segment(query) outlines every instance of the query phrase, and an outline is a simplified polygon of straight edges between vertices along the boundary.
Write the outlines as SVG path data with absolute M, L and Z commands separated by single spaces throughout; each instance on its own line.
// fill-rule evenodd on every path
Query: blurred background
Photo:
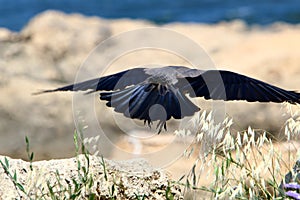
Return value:
M 99 73 L 104 67 L 102 62 L 103 52 L 95 51 L 95 56 L 86 63 L 87 57 L 98 44 L 113 36 L 128 31 L 148 27 L 162 27 L 175 31 L 193 40 L 204 49 L 219 69 L 231 70 L 251 76 L 290 90 L 300 90 L 300 25 L 300 0 L 242 0 L 192 0 L 188 1 L 178 0 L 169 1 L 165 0 L 141 1 L 126 0 L 122 1 L 108 0 L 73 1 L 47 0 L 42 1 L 34 0 L 0 0 L 0 119 L 0 154 L 27 160 L 24 135 L 29 137 L 32 149 L 35 153 L 35 160 L 71 157 L 75 155 L 73 140 L 73 133 L 75 129 L 72 102 L 73 94 L 68 92 L 33 96 L 32 93 L 45 89 L 53 88 L 74 82 L 79 68 L 84 63 L 99 69 Z M 243 131 L 249 126 L 258 129 L 263 129 L 278 137 L 283 131 L 284 122 L 291 116 L 286 105 L 279 104 L 228 102 L 226 106 L 226 116 L 233 117 L 235 131 Z M 170 133 L 163 133 L 150 139 L 133 139 L 117 127 L 111 116 L 112 110 L 106 107 L 104 102 L 99 102 L 98 95 L 86 97 L 94 99 L 97 112 L 101 119 L 105 130 L 111 135 L 111 140 L 118 148 L 141 157 L 146 153 L 170 145 L 175 149 L 183 145 L 172 137 L 172 131 L 176 130 L 176 122 L 171 122 Z M 121 59 L 111 62 L 111 71 L 104 72 L 107 74 L 146 64 L 175 65 L 190 65 L 186 60 L 166 53 L 148 50 L 125 55 Z M 104 152 L 114 158 L 120 158 L 112 149 L 103 147 Z M 200 99 L 198 105 L 203 109 L 209 109 L 211 103 Z M 120 47 L 119 43 L 109 43 L 106 48 L 111 51 Z M 145 35 L 138 35 L 127 44 L 145 40 Z M 145 134 L 149 129 L 142 127 L 132 131 L 138 134 Z M 123 125 L 127 119 L 120 115 Z M 90 74 L 91 78 L 102 74 Z M 169 41 L 174 44 L 179 41 Z
M 296 24 L 300 19 L 300 4 L 298 0 L 266 0 L 262 1 L 256 0 L 245 0 L 241 1 L 237 0 L 190 0 L 186 1 L 182 0 L 175 0 L 171 3 L 167 0 L 154 0 L 150 1 L 144 0 L 137 1 L 133 0 L 126 0 L 122 1 L 114 0 L 91 0 L 83 3 L 79 0 L 46 0 L 42 1 L 34 0 L 20 0 L 16 1 L 4 0 L 0 0 L 1 6 L 0 8 L 1 16 L 0 26 L 8 28 L 12 30 L 19 31 L 31 18 L 39 13 L 49 9 L 58 10 L 67 13 L 80 13 L 87 16 L 96 16 L 111 19 L 124 18 L 149 20 L 157 24 L 161 24 L 173 22 L 190 22 L 213 23 L 217 23 L 221 21 L 230 21 L 240 19 L 249 24 L 268 25 L 278 21 Z

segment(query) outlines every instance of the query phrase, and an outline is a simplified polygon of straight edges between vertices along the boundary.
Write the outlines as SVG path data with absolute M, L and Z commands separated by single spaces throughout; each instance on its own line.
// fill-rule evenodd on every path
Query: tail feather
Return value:
M 111 92 L 104 92 L 100 93 L 100 99 L 108 101 L 106 106 L 114 107 L 116 112 L 123 113 L 127 117 L 134 119 L 139 119 L 149 123 L 149 124 L 153 121 L 160 120 L 160 127 L 164 127 L 166 121 L 172 117 L 176 119 L 180 119 L 186 116 L 191 116 L 200 109 L 195 105 L 184 95 L 179 91 L 170 86 L 164 86 L 156 84 L 150 83 L 148 84 L 143 84 L 130 87 L 122 90 Z M 165 109 L 162 112 L 161 108 Z
M 130 99 L 130 103 L 128 105 L 128 111 L 126 114 L 127 117 L 141 119 L 148 120 L 149 118 L 147 117 L 148 113 L 148 109 L 149 110 L 152 103 L 157 97 L 157 96 L 153 90 L 148 90 L 150 89 L 146 87 L 141 89 L 139 93 L 134 96 Z

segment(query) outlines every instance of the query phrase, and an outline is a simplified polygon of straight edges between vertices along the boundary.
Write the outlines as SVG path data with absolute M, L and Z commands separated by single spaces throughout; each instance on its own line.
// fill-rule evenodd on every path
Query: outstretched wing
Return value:
M 216 70 L 209 70 L 195 77 L 187 77 L 183 80 L 179 81 L 179 83 L 186 82 L 185 85 L 178 86 L 183 90 L 189 93 L 191 97 L 204 97 L 205 99 L 224 100 L 245 100 L 251 102 L 257 101 L 260 102 L 274 102 L 278 103 L 285 102 L 296 103 L 300 103 L 300 94 L 296 92 L 292 91 L 288 91 L 283 89 L 267 83 L 247 76 L 232 72 L 228 71 Z
M 135 68 L 133 69 L 127 70 L 114 74 L 102 77 L 89 80 L 65 86 L 51 90 L 46 90 L 36 93 L 36 94 L 49 92 L 62 91 L 83 91 L 90 90 L 90 92 L 96 92 L 94 91 L 104 90 L 108 91 L 112 90 L 123 89 L 128 86 L 138 84 L 142 82 L 147 78 L 149 77 L 149 75 L 145 73 L 144 68 Z

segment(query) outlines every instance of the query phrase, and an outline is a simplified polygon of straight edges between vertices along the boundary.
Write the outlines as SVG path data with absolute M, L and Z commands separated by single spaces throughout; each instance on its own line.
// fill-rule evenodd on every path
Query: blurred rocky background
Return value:
M 66 84 L 73 83 L 80 68 L 94 48 L 100 43 L 111 37 L 124 32 L 142 28 L 159 26 L 149 21 L 126 19 L 105 19 L 97 17 L 89 17 L 78 14 L 67 14 L 57 11 L 46 11 L 37 15 L 21 30 L 16 32 L 5 28 L 0 28 L 0 118 L 0 154 L 18 158 L 27 159 L 25 142 L 24 138 L 28 135 L 31 145 L 31 151 L 35 152 L 35 160 L 70 157 L 75 156 L 73 138 L 75 127 L 72 103 L 73 96 L 71 92 L 47 94 L 35 96 L 31 94 L 44 89 L 55 88 Z M 170 23 L 160 26 L 177 32 L 193 40 L 203 48 L 213 61 L 218 69 L 230 70 L 254 77 L 289 90 L 300 90 L 300 36 L 300 26 L 283 23 L 277 23 L 267 26 L 249 26 L 242 21 L 237 20 L 229 22 L 221 22 L 213 25 L 198 23 Z M 285 106 L 281 104 L 234 102 L 227 102 L 226 107 L 226 114 L 233 118 L 236 130 L 241 131 L 250 126 L 254 128 L 266 130 L 275 135 L 281 134 L 284 123 L 289 116 Z M 110 132 L 115 143 L 130 152 L 137 151 L 136 145 L 146 145 L 148 149 L 164 146 L 164 139 L 168 140 L 171 135 L 160 133 L 159 138 L 137 144 L 129 139 L 129 135 L 123 134 L 121 130 L 117 128 L 111 114 L 112 110 L 105 107 L 105 102 L 100 102 L 97 95 L 91 96 L 86 95 L 86 98 L 94 98 L 97 114 L 103 121 L 104 129 Z M 111 66 L 114 72 L 132 67 L 140 66 L 144 63 L 156 63 L 162 65 L 189 65 L 188 61 L 166 54 L 147 51 L 125 55 L 119 60 L 114 61 Z M 102 75 L 100 72 L 107 66 L 101 66 L 101 62 L 91 58 L 88 63 L 98 69 L 100 74 L 90 74 L 92 78 Z M 200 108 L 209 109 L 210 102 L 206 102 L 200 99 L 198 103 Z M 139 35 L 127 43 L 140 41 L 145 39 L 145 35 Z M 119 47 L 117 43 L 110 43 L 107 48 L 115 49 Z M 126 124 L 127 119 L 119 115 L 122 122 Z M 176 123 L 172 124 L 170 131 L 176 129 Z M 178 141 L 174 143 L 174 148 L 181 145 Z M 112 150 L 104 148 L 109 154 L 113 155 Z M 100 59 L 102 55 L 100 51 L 95 53 Z M 168 41 L 173 44 L 179 41 Z M 145 130 L 141 127 L 137 132 Z

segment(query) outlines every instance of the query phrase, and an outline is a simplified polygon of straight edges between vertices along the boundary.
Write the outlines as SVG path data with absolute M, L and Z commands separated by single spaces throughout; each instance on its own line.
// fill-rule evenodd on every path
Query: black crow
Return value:
M 166 121 L 172 117 L 176 119 L 181 119 L 186 116 L 191 116 L 200 109 L 188 99 L 187 94 L 191 97 L 204 97 L 205 99 L 222 100 L 228 101 L 231 100 L 245 100 L 251 102 L 274 102 L 279 103 L 284 102 L 288 102 L 293 104 L 300 103 L 300 93 L 293 91 L 289 91 L 250 77 L 229 71 L 217 70 L 209 70 L 205 71 L 181 66 L 168 66 L 159 68 L 134 68 L 110 75 L 69 85 L 51 90 L 46 90 L 38 93 L 43 93 L 61 91 L 84 91 L 89 90 L 88 93 L 100 91 L 100 99 L 107 101 L 106 106 L 113 107 L 116 112 L 122 113 L 129 118 L 142 120 L 150 126 L 153 121 L 159 121 L 157 126 L 159 134 L 163 127 L 166 131 Z

